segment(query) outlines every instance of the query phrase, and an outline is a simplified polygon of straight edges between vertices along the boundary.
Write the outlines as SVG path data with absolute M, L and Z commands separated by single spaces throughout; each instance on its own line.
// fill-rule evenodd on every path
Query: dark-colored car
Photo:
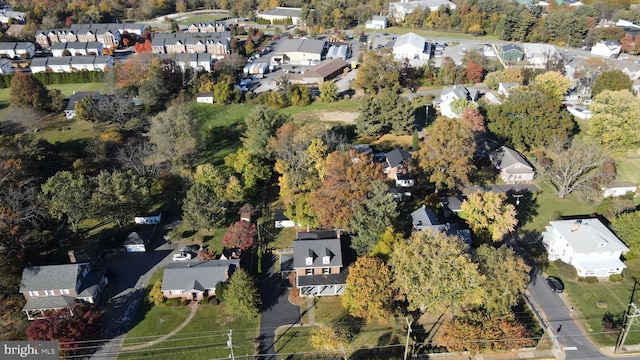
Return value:
M 189 252 L 193 253 L 198 252 L 201 248 L 201 246 L 197 244 L 192 244 L 184 247 L 179 251 L 184 252 Z
M 553 292 L 557 293 L 561 293 L 564 291 L 564 287 L 562 283 L 558 278 L 551 276 L 546 279 L 547 283 Z

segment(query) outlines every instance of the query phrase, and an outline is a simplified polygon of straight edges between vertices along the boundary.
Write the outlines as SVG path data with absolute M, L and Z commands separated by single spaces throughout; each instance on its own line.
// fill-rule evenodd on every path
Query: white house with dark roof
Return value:
M 407 15 L 412 13 L 417 8 L 423 10 L 429 8 L 432 12 L 438 10 L 442 6 L 452 9 L 456 9 L 456 4 L 448 0 L 417 0 L 413 1 L 409 0 L 402 0 L 399 2 L 393 2 L 389 3 L 389 16 L 397 22 L 402 22 Z
M 206 33 L 213 32 L 224 32 L 228 30 L 227 25 L 223 22 L 200 22 L 196 23 L 192 23 L 188 26 L 186 31 L 191 33 L 206 32 Z
M 411 175 L 410 177 L 410 166 L 409 162 L 412 155 L 402 148 L 397 148 L 385 154 L 387 155 L 383 164 L 385 168 L 385 172 L 389 178 L 395 180 L 397 187 L 411 187 L 415 185 L 415 181 Z
M 479 95 L 477 89 L 469 89 L 462 85 L 455 85 L 452 87 L 443 88 L 441 95 L 437 102 L 437 107 L 441 114 L 448 117 L 453 118 L 458 118 L 461 116 L 452 110 L 452 103 L 457 100 L 466 100 L 475 103 L 478 99 Z
M 558 61 L 562 59 L 562 56 L 554 46 L 549 44 L 533 43 L 524 43 L 523 47 L 525 54 L 525 60 L 531 68 L 545 68 L 550 61 Z
M 276 7 L 257 14 L 256 16 L 258 19 L 262 19 L 270 21 L 273 23 L 275 21 L 281 21 L 291 19 L 293 25 L 299 25 L 303 23 L 303 21 L 301 18 L 302 12 L 301 8 L 280 7 Z
M 196 102 L 201 103 L 205 103 L 212 104 L 214 103 L 213 92 L 201 92 L 197 94 L 196 98 Z
M 521 85 L 517 82 L 500 82 L 498 88 L 498 94 L 508 97 L 509 95 L 510 90 Z
M 365 28 L 369 29 L 380 30 L 387 28 L 387 18 L 384 16 L 382 16 L 377 15 L 372 17 L 372 19 L 366 21 Z
M 146 252 L 149 243 L 148 239 L 144 239 L 136 232 L 131 232 L 127 237 L 123 245 L 127 252 Z
M 99 42 L 67 42 L 63 43 L 55 43 L 51 45 L 51 52 L 54 57 L 62 57 L 65 50 L 69 52 L 70 56 L 102 55 L 103 49 L 103 44 Z
M 3 55 L 11 59 L 15 57 L 24 57 L 31 58 L 35 53 L 35 44 L 28 42 L 0 42 L 0 55 Z
M 71 264 L 24 267 L 19 291 L 27 299 L 23 309 L 29 320 L 46 317 L 48 312 L 62 309 L 75 304 L 76 302 L 97 303 L 108 281 L 103 272 L 93 271 L 88 263 L 73 263 Z
M 293 65 L 312 66 L 320 64 L 327 49 L 327 44 L 325 40 L 298 38 L 295 39 L 284 39 L 275 50 L 271 58 L 270 65 L 278 66 L 281 65 Z
M 70 98 L 64 111 L 66 119 L 72 120 L 71 119 L 75 118 L 76 114 L 75 107 L 76 103 L 81 100 L 88 96 L 95 96 L 93 97 L 100 95 L 96 92 L 74 92 Z
M 592 46 L 591 50 L 591 54 L 601 56 L 607 59 L 618 56 L 621 50 L 621 45 L 618 41 L 607 40 L 603 41 L 597 43 Z
M 296 225 L 294 221 L 288 218 L 285 214 L 285 210 L 283 209 L 275 209 L 274 212 L 274 223 L 275 228 L 284 228 L 295 227 Z
M 414 33 L 411 32 L 397 37 L 395 40 L 392 51 L 395 59 L 400 60 L 429 60 L 431 53 L 431 44 L 427 42 L 424 38 Z
M 582 218 L 584 219 L 551 221 L 543 235 L 542 242 L 547 251 L 549 261 L 560 260 L 571 265 L 576 269 L 578 276 L 583 277 L 593 276 L 603 278 L 615 274 L 621 274 L 626 265 L 620 259 L 621 255 L 628 252 L 629 248 L 619 239 L 597 218 Z
M 167 298 L 182 298 L 190 300 L 200 301 L 215 295 L 215 290 L 218 283 L 227 281 L 239 267 L 240 259 L 227 259 L 223 260 L 193 261 L 169 263 L 164 270 L 161 289 L 163 295 Z
M 615 182 L 610 184 L 602 186 L 603 196 L 606 197 L 614 197 L 623 196 L 629 193 L 636 194 L 638 187 L 639 186 L 630 182 Z
M 491 153 L 490 158 L 496 169 L 500 170 L 500 177 L 509 184 L 532 181 L 535 176 L 535 172 L 533 168 L 525 158 L 517 151 L 505 146 L 502 146 Z
M 300 296 L 320 296 L 341 295 L 346 287 L 346 271 L 342 271 L 344 267 L 340 230 L 320 231 L 298 232 L 296 238 L 293 242 L 293 268 L 296 274 L 296 282 Z

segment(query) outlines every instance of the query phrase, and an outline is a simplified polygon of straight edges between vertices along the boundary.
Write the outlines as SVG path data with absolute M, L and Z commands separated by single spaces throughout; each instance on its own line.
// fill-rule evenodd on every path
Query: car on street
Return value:
M 201 248 L 201 246 L 197 244 L 192 244 L 184 247 L 179 251 L 182 253 L 194 253 L 200 250 Z
M 546 282 L 553 292 L 557 293 L 561 293 L 564 291 L 564 287 L 562 283 L 558 278 L 552 276 L 548 276 L 550 277 L 547 277 Z
M 192 259 L 192 255 L 191 253 L 181 252 L 182 253 L 174 254 L 173 257 L 173 261 L 187 261 Z

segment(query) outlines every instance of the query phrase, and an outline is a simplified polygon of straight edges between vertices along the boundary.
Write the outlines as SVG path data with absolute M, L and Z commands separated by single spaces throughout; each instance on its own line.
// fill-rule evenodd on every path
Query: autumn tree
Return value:
M 366 136 L 379 135 L 383 135 L 390 132 L 395 135 L 409 135 L 414 128 L 414 110 L 410 101 L 406 98 L 390 90 L 386 90 L 378 94 L 367 96 L 362 103 L 360 116 L 356 120 L 356 129 L 359 134 Z
M 343 305 L 351 315 L 361 318 L 365 318 L 369 320 L 384 320 L 390 316 L 392 307 L 394 294 L 392 284 L 391 272 L 387 265 L 381 260 L 375 257 L 360 257 L 350 268 L 346 281 L 347 286 L 342 297 L 342 301 Z
M 395 244 L 394 249 L 389 260 L 392 271 L 395 287 L 399 293 L 408 302 L 408 310 L 421 310 L 427 313 L 441 313 L 452 307 L 455 313 L 468 306 L 479 305 L 484 300 L 485 294 L 483 285 L 485 281 L 484 276 L 479 273 L 477 265 L 472 261 L 462 240 L 456 236 L 450 236 L 439 232 L 423 231 L 413 233 L 409 240 Z
M 593 99 L 594 100 L 590 108 L 593 115 L 591 119 L 588 134 L 592 136 L 594 140 L 604 147 L 611 150 L 637 150 L 640 146 L 640 101 L 634 94 L 627 90 L 613 91 L 605 90 Z
M 393 197 L 389 192 L 389 188 L 385 182 L 377 181 L 371 184 L 371 189 L 361 208 L 356 210 L 351 225 L 351 229 L 354 234 L 351 240 L 351 246 L 359 256 L 367 255 L 371 254 L 372 249 L 378 242 L 380 237 L 392 223 L 398 215 L 397 204 Z
M 572 81 L 568 78 L 563 75 L 559 72 L 555 71 L 548 71 L 535 77 L 534 81 L 535 87 L 541 91 L 554 97 L 558 99 L 563 100 L 564 96 L 567 92 L 573 85 Z
M 557 139 L 550 143 L 548 150 L 548 157 L 543 161 L 539 162 L 539 169 L 545 182 L 551 186 L 561 199 L 575 191 L 587 191 L 595 188 L 598 188 L 614 179 L 610 172 L 603 171 L 603 165 L 609 161 L 609 157 L 596 145 L 588 144 L 577 139 L 567 142 Z
M 155 306 L 158 306 L 163 304 L 165 300 L 164 295 L 162 292 L 162 280 L 157 280 L 147 295 L 147 301 Z
M 184 223 L 193 229 L 205 229 L 210 230 L 222 224 L 226 210 L 224 198 L 217 194 L 215 190 L 208 186 L 202 183 L 196 182 L 190 187 L 182 204 L 183 217 Z
M 274 109 L 264 106 L 259 106 L 250 114 L 245 119 L 246 129 L 241 139 L 243 146 L 250 154 L 259 158 L 269 158 L 270 155 L 268 150 L 269 138 L 275 134 L 278 128 L 290 120 L 288 116 L 278 113 Z
M 344 327 L 323 325 L 325 326 L 316 327 L 311 334 L 310 342 L 314 349 L 326 352 L 340 354 L 344 357 L 346 357 L 346 346 L 349 340 L 349 335 Z
M 11 83 L 9 92 L 10 102 L 12 105 L 29 107 L 38 110 L 48 110 L 50 105 L 50 100 L 48 91 L 44 85 L 34 76 L 23 72 L 16 72 L 11 79 Z
M 199 128 L 193 112 L 193 107 L 189 104 L 173 105 L 165 111 L 160 113 L 152 118 L 149 130 L 149 141 L 153 147 L 152 161 L 156 163 L 169 163 L 175 165 L 181 165 L 189 162 L 195 153 L 197 145 L 197 140 Z
M 102 170 L 95 178 L 95 188 L 91 197 L 91 205 L 96 216 L 105 221 L 115 221 L 119 227 L 131 221 L 144 207 L 149 199 L 149 194 L 144 180 L 132 172 L 124 172 L 116 171 L 110 172 Z
M 339 89 L 337 85 L 332 81 L 324 81 L 319 88 L 320 94 L 319 98 L 320 102 L 328 103 L 333 102 L 337 100 L 339 96 Z
M 386 90 L 396 92 L 401 88 L 400 83 L 399 63 L 395 60 L 390 52 L 382 52 L 382 53 L 371 51 L 363 54 L 363 60 L 352 83 L 353 87 L 363 89 L 366 94 L 374 94 Z
M 226 156 L 224 160 L 226 165 L 230 168 L 237 174 L 241 175 L 243 192 L 245 196 L 253 194 L 257 187 L 257 185 L 269 179 L 272 171 L 269 165 L 262 159 L 254 155 L 251 155 L 247 149 L 243 147 L 237 150 L 237 151 Z
M 617 236 L 628 246 L 632 253 L 637 254 L 640 252 L 640 211 L 633 211 L 620 214 L 613 219 L 612 226 Z
M 473 108 L 465 108 L 461 114 L 461 119 L 462 123 L 468 126 L 471 130 L 475 132 L 482 133 L 486 132 L 486 126 L 484 117 L 477 109 Z
M 438 189 L 459 187 L 469 182 L 469 175 L 473 168 L 472 158 L 475 147 L 474 137 L 471 128 L 457 120 L 445 117 L 439 117 L 432 125 L 425 130 L 425 139 L 418 152 L 418 166 L 427 175 L 430 182 L 434 183 Z
M 474 250 L 473 259 L 478 265 L 480 273 L 485 276 L 486 281 L 484 287 L 486 294 L 483 303 L 483 307 L 487 313 L 504 315 L 510 313 L 512 307 L 516 305 L 526 290 L 530 279 L 529 272 L 530 268 L 521 257 L 516 254 L 514 250 L 504 245 L 497 248 L 485 244 Z
M 462 202 L 460 216 L 465 219 L 467 223 L 479 238 L 497 242 L 501 241 L 504 236 L 514 230 L 517 224 L 516 211 L 515 206 L 506 202 L 506 195 L 503 193 L 489 191 L 487 192 L 478 191 L 467 195 L 466 200 Z
M 633 87 L 633 80 L 626 74 L 623 71 L 615 69 L 617 70 L 603 71 L 596 79 L 591 89 L 592 97 L 595 97 L 605 90 L 610 90 L 614 91 L 619 90 L 625 90 L 632 91 Z
M 387 261 L 390 255 L 395 247 L 395 245 L 404 240 L 404 234 L 396 231 L 391 227 L 387 227 L 384 233 L 380 236 L 378 241 L 372 250 L 371 255 L 379 258 L 385 261 Z
M 289 101 L 290 101 L 291 105 L 303 107 L 309 105 L 311 102 L 311 95 L 309 87 L 304 85 L 298 84 L 292 84 L 287 87 L 286 93 Z
M 228 248 L 238 248 L 242 250 L 250 249 L 253 245 L 257 234 L 256 224 L 248 221 L 241 220 L 230 225 L 222 239 L 223 244 Z
M 32 321 L 26 333 L 28 341 L 59 341 L 61 349 L 66 352 L 74 353 L 76 351 L 81 350 L 85 342 L 94 338 L 98 334 L 100 334 L 102 317 L 100 313 L 92 310 L 84 306 L 77 306 L 73 304 L 68 307 L 52 313 L 47 317 Z
M 90 201 L 92 190 L 90 183 L 84 175 L 77 175 L 67 171 L 62 171 L 55 174 L 46 181 L 42 186 L 42 192 L 43 200 L 48 206 L 49 211 L 54 218 L 61 219 L 66 215 L 73 231 L 77 232 L 79 224 L 82 220 L 88 217 L 90 213 Z
M 541 91 L 529 88 L 520 87 L 512 90 L 509 96 L 501 105 L 489 107 L 487 112 L 488 128 L 491 132 L 519 149 L 527 149 L 546 146 L 549 142 L 556 138 L 566 138 L 573 133 L 576 125 L 571 116 L 563 107 L 561 100 Z
M 437 334 L 436 343 L 442 343 L 448 351 L 457 352 L 467 351 L 471 354 L 483 352 L 492 352 L 507 351 L 533 345 L 535 341 L 531 336 L 524 324 L 518 321 L 512 313 L 497 316 L 484 313 L 480 311 L 469 312 L 462 316 L 458 316 L 449 321 L 445 321 Z
M 177 96 L 183 84 L 183 75 L 182 70 L 173 59 L 162 59 L 155 58 L 150 64 L 148 77 L 138 85 L 138 96 L 148 113 L 154 113 L 165 109 L 170 100 Z
M 234 314 L 240 316 L 250 319 L 258 316 L 261 304 L 260 295 L 258 291 L 258 287 L 254 278 L 242 268 L 237 268 L 231 277 L 228 286 L 224 291 L 224 300 L 229 311 Z
M 373 181 L 383 181 L 385 176 L 381 165 L 370 161 L 370 159 L 364 158 L 354 161 L 348 152 L 335 151 L 326 157 L 322 170 L 320 187 L 311 194 L 310 203 L 318 218 L 319 225 L 324 228 L 342 228 L 349 231 L 356 212 L 361 209 L 371 189 Z
M 612 65 L 605 59 L 598 57 L 590 57 L 584 60 L 582 68 L 574 74 L 574 78 L 578 79 L 584 87 L 591 90 L 595 82 L 603 72 L 611 70 Z
M 482 82 L 483 78 L 483 73 L 484 69 L 483 69 L 482 65 L 472 61 L 469 61 L 467 64 L 466 75 L 467 79 L 472 83 L 478 83 Z

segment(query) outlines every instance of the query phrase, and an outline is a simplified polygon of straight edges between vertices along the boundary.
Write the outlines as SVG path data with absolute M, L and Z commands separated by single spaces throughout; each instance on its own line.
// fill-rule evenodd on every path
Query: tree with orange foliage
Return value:
M 482 65 L 478 64 L 473 61 L 469 61 L 467 65 L 467 69 L 466 76 L 469 80 L 470 81 L 474 83 L 478 83 L 482 82 L 484 69 L 483 69 Z
M 327 155 L 321 176 L 321 187 L 312 193 L 310 201 L 313 209 L 317 215 L 320 226 L 324 228 L 342 228 L 349 231 L 356 211 L 362 208 L 372 185 L 375 180 L 385 181 L 384 171 L 381 164 L 371 162 L 369 158 L 364 156 L 352 161 L 352 156 L 347 152 L 337 151 Z

